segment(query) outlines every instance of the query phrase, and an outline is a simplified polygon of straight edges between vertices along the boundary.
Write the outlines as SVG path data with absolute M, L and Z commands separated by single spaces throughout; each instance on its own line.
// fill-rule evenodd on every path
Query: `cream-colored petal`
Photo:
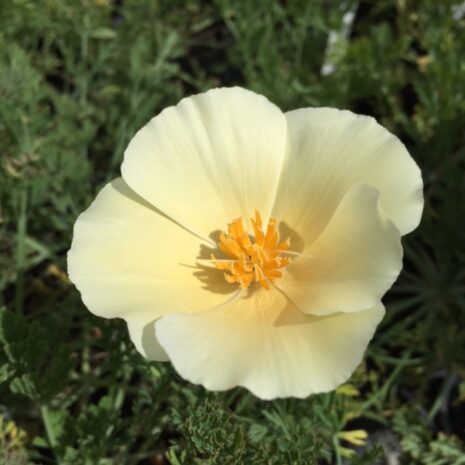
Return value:
M 286 275 L 275 284 L 304 312 L 319 315 L 329 314 L 337 312 L 356 312 L 375 306 L 395 281 L 402 268 L 402 250 L 399 231 L 385 216 L 379 205 L 379 191 L 365 184 L 358 184 L 350 189 L 340 203 L 332 219 L 318 238 L 307 251 L 308 257 L 295 257 L 286 270 Z
M 174 314 L 163 317 L 155 322 L 155 331 L 160 342 L 168 354 L 176 369 L 183 378 L 212 390 L 224 390 L 237 386 L 243 386 L 262 399 L 292 396 L 302 398 L 315 393 L 330 391 L 348 379 L 361 360 L 367 345 L 384 314 L 384 309 L 380 304 L 372 309 L 355 313 L 344 313 L 321 317 L 305 314 L 298 310 L 280 293 L 275 289 L 270 291 L 260 290 L 249 297 L 237 299 L 224 306 L 211 311 L 194 314 Z
M 126 150 L 122 170 L 123 177 L 130 187 L 145 199 L 175 220 L 202 237 L 207 237 L 214 231 L 225 228 L 231 220 L 240 216 L 248 219 L 257 208 L 266 220 L 270 213 L 274 200 L 285 154 L 286 136 L 286 120 L 283 113 L 264 97 L 238 87 L 216 89 L 184 99 L 177 105 L 164 110 L 137 133 Z
M 385 213 L 393 222 L 403 235 L 415 229 L 420 220 L 423 207 L 423 185 L 420 170 L 399 139 L 377 123 L 373 118 L 331 108 L 306 108 L 286 113 L 288 128 L 288 151 L 276 200 L 273 216 L 285 222 L 301 236 L 305 247 L 309 247 L 327 224 L 345 193 L 355 184 L 361 182 L 371 185 L 380 191 L 380 203 Z
M 215 292 L 207 289 L 201 279 L 202 270 L 196 265 L 196 258 L 201 251 L 202 241 L 163 215 L 131 190 L 121 178 L 104 187 L 92 204 L 78 219 L 75 225 L 72 245 L 68 255 L 68 274 L 80 291 L 85 304 L 93 313 L 107 318 L 120 317 L 129 322 L 135 317 L 134 328 L 142 323 L 141 314 L 147 323 L 165 314 L 172 312 L 196 311 L 208 309 L 225 301 L 232 290 L 226 282 L 222 288 L 219 283 Z M 135 340 L 139 349 L 142 345 Z M 141 330 L 133 329 L 134 333 Z
M 126 320 L 130 338 L 137 350 L 149 360 L 164 362 L 169 360 L 169 358 L 165 351 L 160 345 L 153 330 L 156 319 L 155 320 L 150 312 L 146 314 L 133 314 L 128 318 Z

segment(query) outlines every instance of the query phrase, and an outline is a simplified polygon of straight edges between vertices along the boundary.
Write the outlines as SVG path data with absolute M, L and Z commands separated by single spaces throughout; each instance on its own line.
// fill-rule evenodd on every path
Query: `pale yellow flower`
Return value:
M 372 118 L 330 108 L 309 108 L 283 113 L 264 97 L 240 88 L 222 88 L 184 99 L 178 105 L 164 110 L 137 133 L 125 152 L 121 177 L 104 187 L 90 207 L 77 219 L 69 260 L 69 274 L 90 311 L 105 318 L 124 317 L 136 348 L 150 360 L 170 361 L 183 378 L 216 391 L 242 385 L 263 399 L 291 396 L 302 397 L 331 390 L 346 381 L 361 360 L 366 347 L 385 311 L 380 299 L 394 282 L 402 266 L 401 235 L 412 231 L 419 223 L 423 205 L 421 172 L 401 142 Z

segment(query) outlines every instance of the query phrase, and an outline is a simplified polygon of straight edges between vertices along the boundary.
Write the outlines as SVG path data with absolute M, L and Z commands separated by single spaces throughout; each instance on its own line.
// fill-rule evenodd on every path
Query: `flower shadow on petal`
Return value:
M 236 285 L 227 282 L 224 277 L 224 273 L 212 266 L 200 264 L 199 263 L 195 266 L 191 266 L 194 276 L 196 276 L 202 284 L 203 288 L 215 293 L 224 294 L 229 294 L 233 292 L 237 289 Z M 300 235 L 285 222 L 279 223 L 279 233 L 281 238 L 290 238 L 292 252 L 300 253 L 305 248 L 305 241 Z M 205 244 L 201 244 L 197 258 L 199 260 L 209 260 L 213 254 L 219 258 L 224 254 L 216 247 L 212 247 Z M 243 294 L 243 298 L 250 298 L 260 287 L 257 283 L 253 283 L 247 290 L 247 294 Z M 218 244 L 221 232 L 220 230 L 216 230 L 209 234 L 209 236 L 213 243 Z
M 280 238 L 289 238 L 291 242 L 291 246 L 290 250 L 293 252 L 300 253 L 304 250 L 305 246 L 305 242 L 302 236 L 300 235 L 292 228 L 285 222 L 281 221 L 279 224 L 279 232 Z
M 145 352 L 146 356 L 149 360 L 156 360 L 169 359 L 165 351 L 160 345 L 155 337 L 154 332 L 154 324 L 157 319 L 155 319 L 145 324 L 142 330 L 142 342 L 141 340 L 142 347 Z
M 211 266 L 198 263 L 194 265 L 181 264 L 181 265 L 192 269 L 193 275 L 197 277 L 202 285 L 203 288 L 214 293 L 223 294 L 225 295 L 230 294 L 235 291 L 234 286 L 225 281 L 223 274 L 217 269 Z M 216 248 L 211 247 L 204 244 L 200 244 L 199 252 L 196 258 L 198 260 L 210 260 L 212 253 L 218 252 Z M 211 239 L 216 243 L 219 237 L 220 232 L 219 230 L 210 234 L 209 237 Z
M 223 273 L 216 269 L 209 266 L 203 265 L 198 264 L 197 267 L 193 267 L 198 271 L 194 271 L 194 276 L 196 276 L 202 284 L 203 288 L 215 293 L 224 294 L 230 294 L 236 290 L 236 286 L 227 282 L 224 278 Z
M 148 202 L 144 198 L 139 195 L 127 185 L 125 181 L 121 177 L 115 179 L 111 181 L 111 185 L 116 191 L 124 196 L 129 198 L 134 201 L 153 211 L 158 214 L 171 221 L 173 221 L 172 219 Z
M 235 286 L 225 281 L 223 273 L 214 267 L 206 265 L 198 264 L 193 269 L 197 270 L 192 273 L 196 276 L 202 284 L 203 288 L 215 293 L 224 294 L 230 294 L 236 290 Z M 209 260 L 212 254 L 214 253 L 218 254 L 218 249 L 211 247 L 201 243 L 198 256 L 196 258 L 200 260 Z M 208 235 L 209 237 L 215 244 L 218 243 L 221 230 L 217 230 Z

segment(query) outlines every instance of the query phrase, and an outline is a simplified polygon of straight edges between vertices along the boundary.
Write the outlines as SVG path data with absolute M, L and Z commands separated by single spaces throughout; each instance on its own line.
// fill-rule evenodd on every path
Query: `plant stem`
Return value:
M 61 465 L 62 463 L 60 455 L 58 452 L 58 442 L 52 424 L 49 413 L 49 408 L 45 405 L 41 405 L 40 410 L 42 419 L 45 429 L 48 441 L 56 459 L 58 465 Z

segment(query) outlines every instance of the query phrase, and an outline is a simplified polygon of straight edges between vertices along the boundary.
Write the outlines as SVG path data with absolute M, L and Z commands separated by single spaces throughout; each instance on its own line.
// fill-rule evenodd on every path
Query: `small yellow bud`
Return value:
M 351 431 L 344 431 L 337 434 L 339 438 L 357 446 L 363 446 L 368 436 L 366 431 L 364 430 L 353 430 Z

